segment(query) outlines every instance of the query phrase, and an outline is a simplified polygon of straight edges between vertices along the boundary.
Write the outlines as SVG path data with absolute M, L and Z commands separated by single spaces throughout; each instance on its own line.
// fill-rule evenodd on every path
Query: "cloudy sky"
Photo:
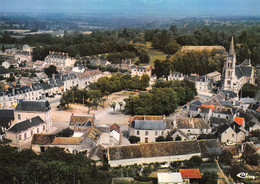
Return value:
M 212 15 L 224 16 L 229 15 L 260 15 L 260 0 L 0 0 L 0 12 L 62 12 L 97 13 L 103 13 L 124 14 L 136 16 L 141 15 L 169 15 L 194 16 L 198 15 L 200 16 L 207 15 L 211 16 Z

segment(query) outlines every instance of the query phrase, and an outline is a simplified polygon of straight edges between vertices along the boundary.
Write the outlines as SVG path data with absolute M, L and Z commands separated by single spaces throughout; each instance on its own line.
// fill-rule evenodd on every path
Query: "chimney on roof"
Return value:
M 51 51 L 49 49 L 49 54 L 51 54 Z
M 66 53 L 67 59 L 68 57 L 68 53 Z
M 64 56 L 64 52 L 62 52 L 63 57 Z
M 60 55 L 60 52 L 58 52 L 58 55 Z

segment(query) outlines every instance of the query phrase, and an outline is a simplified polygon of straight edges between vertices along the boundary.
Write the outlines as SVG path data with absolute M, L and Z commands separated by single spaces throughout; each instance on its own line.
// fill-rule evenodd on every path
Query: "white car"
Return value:
M 226 145 L 229 146 L 236 145 L 236 143 L 232 142 L 226 142 Z

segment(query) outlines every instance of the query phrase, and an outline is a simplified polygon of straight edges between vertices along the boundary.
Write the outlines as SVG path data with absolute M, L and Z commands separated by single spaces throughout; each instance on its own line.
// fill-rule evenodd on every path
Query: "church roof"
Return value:
M 251 67 L 243 66 L 239 65 L 235 67 L 235 73 L 238 79 L 239 79 L 244 76 L 249 77 L 250 77 L 253 71 L 253 68 Z

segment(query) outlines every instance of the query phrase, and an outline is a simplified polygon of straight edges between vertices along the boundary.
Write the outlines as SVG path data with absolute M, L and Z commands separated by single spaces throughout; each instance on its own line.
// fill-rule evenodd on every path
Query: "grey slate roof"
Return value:
M 224 118 L 216 117 L 210 117 L 209 123 L 210 121 L 211 126 L 216 127 L 217 127 L 224 124 L 228 124 L 228 120 Z
M 7 71 L 9 70 L 7 70 L 1 66 L 0 67 L 0 74 L 2 74 L 11 73 Z
M 251 67 L 243 66 L 239 65 L 235 67 L 235 73 L 238 79 L 239 79 L 244 76 L 249 77 L 250 77 L 253 71 L 253 68 Z
M 8 129 L 10 127 L 10 123 L 13 119 L 14 121 L 14 110 L 9 110 L 1 109 L 0 112 L 0 127 L 1 127 Z M 1 134 L 5 133 L 1 131 L 2 129 L 0 128 L 0 134 Z
M 165 121 L 157 121 L 141 120 L 136 120 L 132 123 L 132 127 L 136 129 L 143 130 L 164 130 L 166 127 L 166 123 L 163 122 Z
M 18 111 L 35 111 L 46 112 L 50 110 L 51 108 L 51 107 L 48 101 L 46 100 L 41 100 L 29 101 L 25 100 L 21 102 L 17 105 L 17 106 L 15 110 Z
M 32 127 L 37 126 L 44 123 L 44 121 L 38 116 L 31 118 L 30 120 L 26 120 L 18 123 L 16 124 L 8 130 L 10 132 L 17 133 L 27 130 Z

